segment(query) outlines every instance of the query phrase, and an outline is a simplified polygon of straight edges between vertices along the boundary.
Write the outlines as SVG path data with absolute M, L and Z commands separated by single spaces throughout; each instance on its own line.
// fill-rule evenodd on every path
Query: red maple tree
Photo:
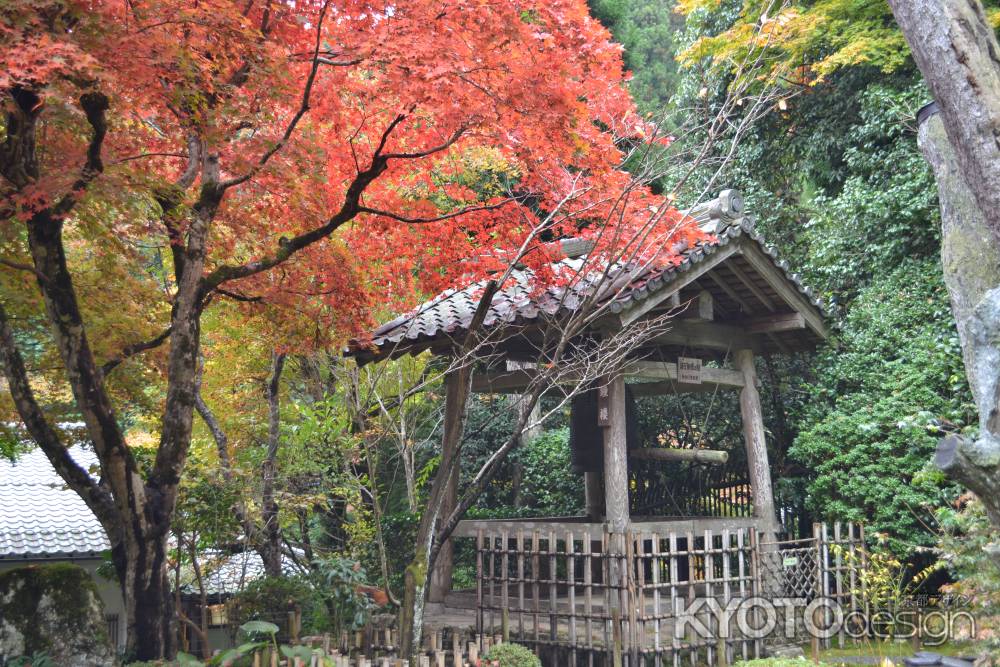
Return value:
M 29 433 L 69 485 L 83 497 L 107 530 L 127 606 L 130 643 L 138 660 L 175 654 L 174 611 L 166 575 L 167 535 L 190 442 L 201 349 L 202 314 L 218 299 L 292 310 L 311 330 L 286 345 L 338 343 L 367 331 L 375 311 L 405 306 L 418 295 L 482 276 L 511 261 L 505 249 L 520 247 L 545 211 L 559 210 L 546 236 L 592 236 L 607 245 L 624 235 L 601 233 L 609 225 L 648 225 L 650 209 L 661 211 L 666 245 L 698 231 L 676 225 L 664 202 L 621 170 L 624 147 L 663 139 L 638 116 L 627 91 L 619 47 L 588 13 L 584 0 L 407 0 L 399 3 L 356 0 L 37 0 L 5 4 L 0 14 L 0 82 L 4 103 L 0 164 L 3 224 L 0 269 L 6 290 L 49 325 L 62 372 L 102 467 L 98 483 L 70 459 L 60 432 L 47 418 L 17 344 L 23 334 L 0 306 L 0 354 L 15 406 Z M 150 471 L 140 472 L 107 378 L 123 360 L 163 348 L 156 367 L 164 379 L 158 446 Z M 84 291 L 72 265 L 83 257 L 105 272 Z M 536 265 L 544 281 L 552 247 L 538 241 L 522 260 Z M 468 176 L 494 169 L 505 187 L 486 187 Z M 159 274 L 147 248 L 169 246 Z M 113 298 L 127 279 L 132 308 Z M 100 312 L 111 325 L 92 336 Z M 21 294 L 28 283 L 37 301 Z

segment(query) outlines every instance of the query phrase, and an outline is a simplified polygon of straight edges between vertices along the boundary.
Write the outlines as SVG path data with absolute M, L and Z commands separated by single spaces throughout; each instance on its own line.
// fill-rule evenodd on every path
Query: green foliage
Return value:
M 514 462 L 522 467 L 521 478 L 521 503 L 541 516 L 567 516 L 579 513 L 583 507 L 583 493 L 579 474 L 572 472 L 568 427 L 542 433 L 517 450 L 513 456 Z
M 572 470 L 568 428 L 564 427 L 543 432 L 513 452 L 509 458 L 508 467 L 494 482 L 491 497 L 469 510 L 469 516 L 477 518 L 551 516 L 565 516 L 581 513 L 583 506 L 583 492 L 580 482 L 580 476 Z
M 239 664 L 248 660 L 250 656 L 276 653 L 284 657 L 297 664 L 310 664 L 314 656 L 322 667 L 333 665 L 332 660 L 321 651 L 305 645 L 277 645 L 278 625 L 260 621 L 251 621 L 240 626 L 240 633 L 249 640 L 236 647 L 225 650 L 214 656 L 207 664 L 211 666 Z M 196 659 L 189 663 L 178 659 L 178 667 L 193 667 L 203 664 Z
M 230 611 L 231 620 L 242 625 L 251 622 L 265 622 L 284 627 L 288 612 L 298 608 L 301 614 L 303 632 L 311 634 L 328 630 L 330 626 L 330 614 L 321 593 L 308 578 L 301 576 L 284 576 L 280 577 L 263 577 L 249 583 L 244 590 L 234 597 Z M 288 635 L 283 629 L 278 636 L 279 641 L 287 641 Z
M 331 556 L 315 562 L 311 576 L 318 590 L 322 592 L 323 599 L 330 618 L 329 629 L 337 636 L 344 630 L 355 630 L 365 625 L 369 618 L 372 604 L 368 597 L 358 592 L 359 586 L 367 583 L 367 577 L 360 564 L 352 560 L 338 556 Z
M 630 85 L 630 89 L 641 111 L 657 113 L 665 107 L 677 86 L 678 65 L 674 56 L 677 50 L 677 30 L 683 23 L 683 17 L 673 11 L 672 3 L 659 0 L 590 0 L 589 4 L 593 15 L 614 33 L 615 39 L 625 46 L 624 58 L 626 67 L 633 75 Z
M 955 578 L 956 582 L 946 587 L 946 593 L 963 596 L 968 602 L 970 611 L 982 620 L 1000 615 L 1000 568 L 984 549 L 986 545 L 996 540 L 996 531 L 989 521 L 982 504 L 977 498 L 966 497 L 959 507 L 947 506 L 938 509 L 937 518 L 941 531 L 938 550 L 941 559 Z M 993 648 L 1000 648 L 1000 638 L 994 637 Z
M 893 550 L 902 554 L 915 545 L 929 545 L 933 539 L 923 526 L 931 511 L 956 493 L 940 474 L 926 470 L 943 426 L 960 427 L 971 421 L 971 399 L 965 382 L 956 334 L 938 264 L 931 260 L 906 262 L 861 292 L 848 314 L 836 345 L 828 347 L 816 361 L 818 380 L 790 455 L 810 469 L 812 478 L 807 488 L 810 507 L 823 517 L 865 522 L 873 530 L 887 533 Z
M 340 556 L 330 556 L 315 561 L 309 575 L 266 577 L 251 582 L 233 601 L 230 614 L 248 635 L 278 633 L 278 640 L 285 641 L 287 636 L 283 629 L 289 611 L 298 609 L 301 614 L 303 633 L 310 634 L 328 632 L 339 635 L 342 630 L 353 630 L 364 625 L 368 620 L 371 608 L 370 600 L 358 591 L 358 587 L 367 583 L 366 572 L 357 562 Z
M 382 526 L 383 536 L 390 575 L 389 587 L 396 591 L 401 590 L 404 569 L 413 559 L 416 532 L 421 515 L 403 510 L 382 516 Z M 380 565 L 377 544 L 372 540 L 362 545 L 358 545 L 360 560 L 367 572 L 378 572 Z
M 523 646 L 512 643 L 504 643 L 491 647 L 487 653 L 483 656 L 485 660 L 496 661 L 500 667 L 541 667 L 541 661 L 530 650 Z
M 884 73 L 894 72 L 905 64 L 908 56 L 905 40 L 893 21 L 888 4 L 880 0 L 798 0 L 779 6 L 767 0 L 749 0 L 742 4 L 738 18 L 723 32 L 702 36 L 679 57 L 688 65 L 707 60 L 722 71 L 733 71 L 741 64 L 759 58 L 768 65 L 764 73 L 766 82 L 785 81 L 815 85 L 839 69 L 855 66 L 873 67 Z M 679 9 L 689 14 L 707 12 L 715 0 L 679 0 Z
M 836 170 L 844 175 L 837 188 L 817 193 L 810 202 L 811 217 L 803 229 L 802 240 L 808 248 L 804 264 L 811 283 L 822 287 L 843 302 L 874 277 L 910 257 L 933 257 L 940 245 L 940 221 L 933 175 L 916 146 L 912 126 L 907 122 L 913 111 L 929 98 L 922 83 L 914 83 L 902 88 L 875 83 L 866 87 L 857 95 L 858 121 L 846 129 L 840 139 L 843 150 Z
M 5 663 L 8 667 L 56 667 L 55 663 L 47 653 L 39 651 L 30 655 L 18 656 L 13 658 Z

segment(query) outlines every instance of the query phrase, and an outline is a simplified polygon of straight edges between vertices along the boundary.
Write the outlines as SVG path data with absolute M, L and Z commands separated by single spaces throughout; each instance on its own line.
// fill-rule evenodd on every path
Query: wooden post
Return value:
M 626 397 L 624 377 L 619 375 L 611 379 L 601 390 L 607 389 L 608 424 L 604 428 L 604 476 L 606 516 L 610 531 L 616 533 L 624 533 L 629 526 L 628 476 L 627 467 L 626 416 Z
M 607 542 L 609 569 L 610 610 L 613 637 L 612 660 L 613 667 L 620 667 L 623 661 L 622 656 L 624 636 L 621 625 L 623 618 L 627 618 L 628 610 L 621 607 L 622 586 L 628 573 L 622 565 L 625 552 L 625 534 L 630 525 L 628 491 L 626 420 L 626 395 L 624 377 L 620 375 L 611 379 L 599 391 L 607 391 L 607 396 L 599 400 L 599 410 L 605 405 L 607 410 L 606 421 L 599 416 L 598 423 L 604 423 L 604 476 L 606 525 L 610 534 Z
M 428 595 L 428 602 L 442 603 L 452 586 L 453 558 L 453 544 L 450 537 L 442 544 L 431 573 Z M 467 380 L 464 373 L 450 372 L 445 377 L 446 396 L 445 405 L 445 422 L 461 421 L 465 415 L 460 413 L 458 402 L 463 409 L 466 401 L 459 395 L 466 390 L 458 384 Z M 450 477 L 444 492 L 439 517 L 448 517 L 457 505 L 459 475 L 457 473 Z M 441 461 L 450 460 L 459 445 L 460 435 L 457 439 L 443 438 L 443 446 L 448 447 L 450 451 L 442 452 Z M 461 433 L 460 427 L 457 432 Z
M 757 378 L 752 350 L 747 349 L 736 350 L 734 358 L 738 370 L 744 375 L 744 385 L 740 394 L 740 405 L 743 430 L 753 497 L 753 515 L 761 521 L 766 542 L 776 542 L 777 525 L 760 398 L 757 388 Z
M 584 472 L 585 505 L 587 518 L 593 522 L 601 521 L 603 514 L 603 498 L 601 494 L 601 484 L 600 473 L 596 472 Z

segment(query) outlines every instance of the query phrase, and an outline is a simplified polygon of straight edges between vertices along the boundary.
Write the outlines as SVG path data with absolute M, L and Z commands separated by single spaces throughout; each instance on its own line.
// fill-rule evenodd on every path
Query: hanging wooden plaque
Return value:
M 702 384 L 702 360 L 697 358 L 691 358 L 679 357 L 677 362 L 678 374 L 678 382 L 688 384 Z

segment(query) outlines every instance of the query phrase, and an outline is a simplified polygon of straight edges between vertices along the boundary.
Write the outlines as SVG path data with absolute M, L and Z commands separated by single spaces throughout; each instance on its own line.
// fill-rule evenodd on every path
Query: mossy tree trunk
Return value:
M 934 170 L 941 202 L 944 275 L 958 327 L 968 379 L 979 411 L 980 433 L 976 441 L 953 435 L 940 443 L 935 461 L 940 468 L 979 495 L 993 524 L 1000 529 L 1000 183 L 996 176 L 1000 171 L 1000 47 L 979 0 L 890 0 L 890 5 L 941 112 L 921 114 L 920 147 Z M 986 548 L 1000 563 L 1000 543 Z
M 401 653 L 405 657 L 411 657 L 420 643 L 424 610 L 427 598 L 427 583 L 436 558 L 441 520 L 443 511 L 451 512 L 454 508 L 444 506 L 460 470 L 460 457 L 466 407 L 470 390 L 472 367 L 468 364 L 464 364 L 446 375 L 445 410 L 441 461 L 431 487 L 430 496 L 417 530 L 415 556 L 404 572 L 404 589 L 399 621 Z

